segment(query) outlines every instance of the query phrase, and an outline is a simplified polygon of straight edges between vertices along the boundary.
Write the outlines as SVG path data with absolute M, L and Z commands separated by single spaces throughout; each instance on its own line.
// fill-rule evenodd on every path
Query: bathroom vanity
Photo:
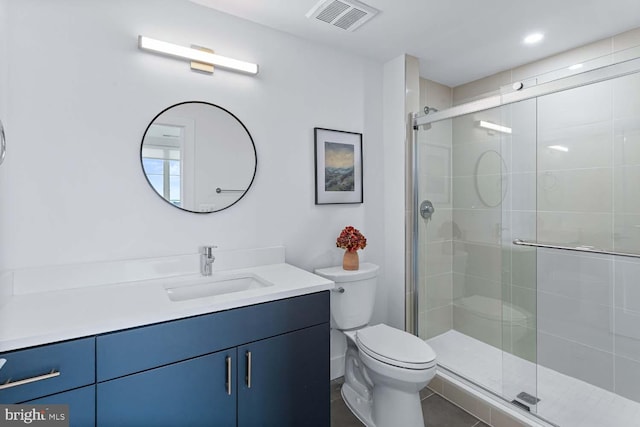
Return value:
M 54 335 L 65 336 L 52 318 L 50 332 L 43 337 L 23 336 L 23 342 L 44 341 L 37 345 L 0 352 L 0 359 L 6 360 L 0 374 L 0 403 L 69 404 L 71 426 L 153 425 L 158 426 L 194 425 L 202 426 L 301 425 L 330 426 L 329 377 L 329 291 L 334 283 L 286 264 L 278 264 L 242 270 L 245 277 L 250 274 L 271 285 L 259 288 L 173 301 L 167 296 L 167 289 L 203 285 L 205 281 L 158 280 L 124 287 L 118 293 L 135 290 L 141 296 L 147 287 L 147 305 L 152 306 L 161 302 L 152 290 L 159 291 L 167 308 L 164 321 L 148 322 L 150 318 L 158 319 L 157 308 L 140 306 L 139 311 L 147 316 L 136 314 L 131 303 L 110 305 L 111 317 L 130 322 L 129 328 L 108 328 L 110 321 L 82 307 L 82 302 L 103 292 L 114 291 L 114 286 L 102 286 L 89 290 L 64 290 L 49 293 L 54 300 L 61 293 L 69 297 L 76 293 L 75 313 L 65 314 L 69 321 L 80 321 L 84 316 L 96 332 L 54 342 Z M 0 319 L 4 320 L 12 308 L 10 304 L 0 308 Z M 0 344 L 18 346 L 19 340 L 0 340 Z M 110 303 L 93 300 L 94 307 Z M 30 295 L 21 295 L 17 299 L 28 300 Z M 6 331 L 0 329 L 3 338 L 8 338 Z M 46 320 L 39 325 L 47 329 Z M 41 294 L 30 296 L 35 301 Z

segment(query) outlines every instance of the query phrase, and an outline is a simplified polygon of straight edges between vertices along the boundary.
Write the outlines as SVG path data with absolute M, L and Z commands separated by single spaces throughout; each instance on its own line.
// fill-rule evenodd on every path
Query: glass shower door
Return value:
M 637 422 L 640 398 L 640 294 L 638 290 L 639 258 L 584 252 L 590 249 L 640 254 L 640 148 L 640 72 L 543 96 L 538 99 L 538 145 L 537 224 L 539 241 L 555 246 L 572 247 L 579 250 L 538 248 L 538 344 L 540 415 L 563 425 L 631 425 Z M 598 413 L 585 415 L 582 408 L 598 406 Z M 558 408 L 559 399 L 565 403 Z
M 537 116 L 537 99 L 530 99 L 501 107 L 502 119 L 510 130 L 503 138 L 503 153 L 506 160 L 503 166 L 504 199 L 501 207 L 503 220 L 501 238 L 503 267 L 502 274 L 502 329 L 503 335 L 502 372 L 503 398 L 532 412 L 537 412 L 538 395 L 537 334 L 537 252 L 535 248 L 514 245 L 513 241 L 517 239 L 536 241 L 537 237 L 537 158 L 536 153 L 538 136 L 536 124 Z
M 504 93 L 502 106 L 469 113 L 483 105 L 498 105 L 495 96 L 439 113 L 440 121 L 416 120 L 423 125 L 417 133 L 417 201 L 432 199 L 435 210 L 429 219 L 418 219 L 419 243 L 414 253 L 419 270 L 419 334 L 435 349 L 442 372 L 453 374 L 561 426 L 636 425 L 640 409 L 640 316 L 640 130 L 640 57 L 547 83 L 530 91 Z
M 419 267 L 419 334 L 435 348 L 441 366 L 510 401 L 537 395 L 535 360 L 535 250 L 514 251 L 511 242 L 515 235 L 535 239 L 535 137 L 535 100 L 486 110 L 432 123 L 419 130 L 417 137 L 418 183 L 418 203 L 429 199 L 435 210 L 429 219 L 418 217 L 419 242 L 416 259 Z

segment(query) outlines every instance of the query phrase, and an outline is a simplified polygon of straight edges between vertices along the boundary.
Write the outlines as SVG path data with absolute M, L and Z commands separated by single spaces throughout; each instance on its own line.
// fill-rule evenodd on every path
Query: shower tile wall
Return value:
M 419 218 L 419 239 L 421 246 L 420 251 L 426 262 L 420 262 L 419 282 L 420 290 L 419 333 L 424 340 L 452 329 L 452 270 L 453 266 L 452 251 L 451 181 L 451 121 L 433 123 L 428 131 L 422 130 L 418 133 L 420 171 L 419 182 L 419 201 L 430 199 L 436 208 L 431 221 Z M 443 109 L 451 107 L 451 88 L 425 79 L 420 78 L 420 105 Z
M 636 154 L 640 146 L 640 75 L 632 75 L 540 98 L 538 108 L 538 240 L 570 245 L 584 245 L 619 251 L 640 252 L 640 197 L 639 184 L 640 157 Z M 637 290 L 640 264 L 635 259 L 549 250 L 538 250 L 538 335 L 539 363 L 640 402 L 640 390 L 637 386 L 640 376 L 640 294 Z
M 613 247 L 613 195 L 612 191 L 613 177 L 613 81 L 609 81 L 541 97 L 538 102 L 538 213 L 538 240 L 568 245 L 578 243 L 609 249 Z

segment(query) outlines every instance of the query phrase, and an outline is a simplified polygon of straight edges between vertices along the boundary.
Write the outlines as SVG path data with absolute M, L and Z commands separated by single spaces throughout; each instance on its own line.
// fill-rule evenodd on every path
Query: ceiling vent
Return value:
M 322 0 L 312 8 L 306 15 L 307 18 L 313 18 L 347 31 L 353 31 L 372 18 L 379 12 L 378 10 L 355 0 Z

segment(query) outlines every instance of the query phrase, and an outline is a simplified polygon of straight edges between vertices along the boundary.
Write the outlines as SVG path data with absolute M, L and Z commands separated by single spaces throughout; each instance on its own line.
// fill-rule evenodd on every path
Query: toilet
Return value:
M 423 427 L 424 423 L 419 393 L 436 374 L 436 354 L 427 343 L 415 336 L 383 324 L 369 326 L 375 300 L 378 266 L 370 263 L 361 263 L 358 271 L 345 271 L 342 266 L 317 269 L 315 273 L 335 282 L 336 286 L 331 293 L 331 315 L 336 327 L 345 335 L 347 341 L 344 382 L 340 392 L 346 404 L 361 422 L 370 427 Z

